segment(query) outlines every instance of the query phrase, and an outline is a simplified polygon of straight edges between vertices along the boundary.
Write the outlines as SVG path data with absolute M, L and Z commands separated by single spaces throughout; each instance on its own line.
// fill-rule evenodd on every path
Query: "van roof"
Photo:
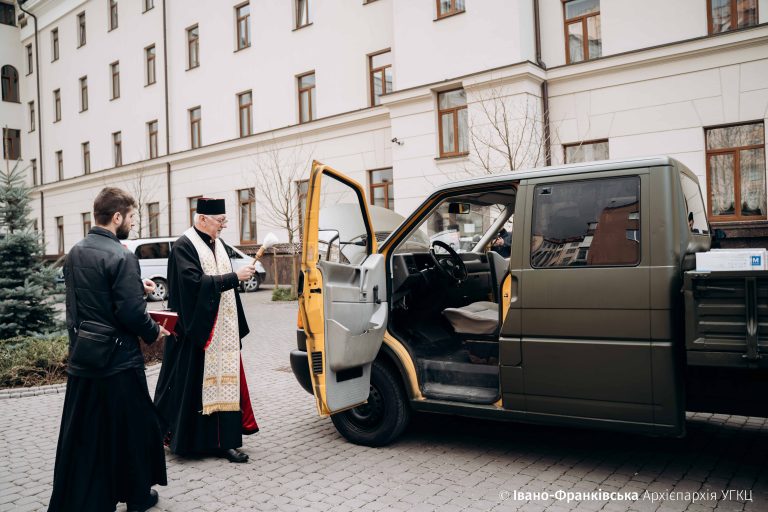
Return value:
M 625 159 L 618 159 L 569 164 L 506 172 L 477 178 L 464 179 L 444 184 L 436 189 L 436 192 L 457 187 L 462 185 L 492 183 L 554 176 L 607 171 L 647 167 L 655 167 L 677 165 L 686 168 L 685 166 L 673 158 L 666 156 L 654 156 Z

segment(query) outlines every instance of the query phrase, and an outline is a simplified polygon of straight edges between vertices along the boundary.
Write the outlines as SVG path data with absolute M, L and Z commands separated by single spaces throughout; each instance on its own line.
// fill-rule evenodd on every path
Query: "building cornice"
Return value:
M 326 117 L 307 123 L 287 126 L 247 136 L 206 145 L 199 148 L 180 151 L 152 159 L 135 162 L 118 167 L 100 170 L 33 187 L 30 192 L 37 193 L 42 192 L 46 194 L 90 186 L 99 182 L 115 182 L 112 180 L 129 177 L 138 171 L 162 173 L 166 164 L 170 163 L 174 165 L 173 173 L 185 170 L 174 167 L 180 164 L 215 157 L 222 153 L 237 151 L 256 153 L 267 145 L 289 143 L 297 140 L 308 142 L 323 138 L 323 134 L 335 130 L 340 130 L 374 122 L 389 122 L 389 112 L 384 107 L 373 107 Z
M 757 27 L 740 30 L 715 36 L 707 36 L 669 44 L 607 56 L 598 59 L 555 67 L 548 69 L 546 76 L 549 81 L 554 83 L 571 79 L 588 77 L 615 72 L 619 70 L 654 65 L 667 61 L 684 60 L 703 55 L 709 55 L 722 52 L 760 46 L 765 47 L 768 43 L 768 25 L 764 24 Z

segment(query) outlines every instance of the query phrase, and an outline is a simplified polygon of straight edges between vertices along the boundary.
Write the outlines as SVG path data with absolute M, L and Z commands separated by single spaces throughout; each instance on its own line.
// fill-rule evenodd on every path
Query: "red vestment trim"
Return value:
M 253 411 L 248 389 L 241 356 L 240 359 L 240 403 L 242 414 L 242 422 L 243 434 L 248 435 L 258 432 L 259 428 L 256 422 Z

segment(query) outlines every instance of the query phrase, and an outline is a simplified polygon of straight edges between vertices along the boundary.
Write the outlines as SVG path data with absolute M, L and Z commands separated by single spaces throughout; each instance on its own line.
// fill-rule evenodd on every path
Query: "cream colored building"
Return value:
M 716 219 L 737 234 L 764 236 L 766 221 L 765 146 L 764 126 L 768 111 L 768 0 L 690 0 L 630 2 L 619 0 L 307 0 L 206 2 L 201 0 L 26 0 L 0 28 L 0 66 L 12 66 L 18 73 L 18 101 L 0 102 L 0 124 L 11 130 L 5 144 L 18 144 L 23 165 L 28 166 L 34 209 L 50 255 L 66 250 L 82 237 L 93 197 L 106 184 L 122 186 L 142 198 L 142 236 L 179 234 L 189 225 L 194 196 L 226 197 L 232 221 L 224 239 L 235 244 L 257 243 L 270 230 L 288 236 L 271 214 L 263 179 L 276 169 L 290 182 L 292 200 L 298 201 L 311 158 L 327 163 L 359 180 L 385 205 L 406 215 L 437 185 L 459 177 L 570 161 L 665 154 L 678 158 L 698 174 Z

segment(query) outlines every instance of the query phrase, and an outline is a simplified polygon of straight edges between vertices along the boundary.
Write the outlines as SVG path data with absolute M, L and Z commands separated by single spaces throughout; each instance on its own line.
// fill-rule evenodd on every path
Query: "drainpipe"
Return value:
M 551 140 L 549 108 L 548 83 L 545 77 L 541 85 L 541 91 L 543 115 L 544 146 L 546 166 L 550 166 L 552 163 Z M 533 0 L 534 16 L 536 63 L 542 70 L 546 71 L 546 64 L 542 61 L 541 50 L 540 16 L 539 9 L 539 0 Z
M 36 100 L 38 143 L 38 159 L 40 175 L 40 185 L 43 186 L 44 170 L 44 160 L 42 156 L 43 146 L 43 137 L 42 110 L 40 90 L 41 90 L 40 83 L 39 50 L 38 31 L 38 21 L 36 16 L 30 12 L 24 9 L 21 2 L 17 2 L 20 10 L 31 17 L 33 19 L 34 27 L 35 67 L 37 95 Z M 44 194 L 41 190 L 40 194 L 41 210 L 40 232 L 41 234 L 43 247 L 45 252 L 45 228 L 44 205 Z
M 163 0 L 162 8 L 163 40 L 163 61 L 164 83 L 165 111 L 165 127 L 166 155 L 170 155 L 170 135 L 169 112 L 169 95 L 168 72 L 167 32 L 166 9 L 166 0 Z M 166 177 L 167 199 L 168 209 L 167 213 L 168 229 L 168 236 L 172 236 L 172 208 L 171 203 L 172 199 L 171 186 L 171 165 L 170 161 L 166 163 Z

